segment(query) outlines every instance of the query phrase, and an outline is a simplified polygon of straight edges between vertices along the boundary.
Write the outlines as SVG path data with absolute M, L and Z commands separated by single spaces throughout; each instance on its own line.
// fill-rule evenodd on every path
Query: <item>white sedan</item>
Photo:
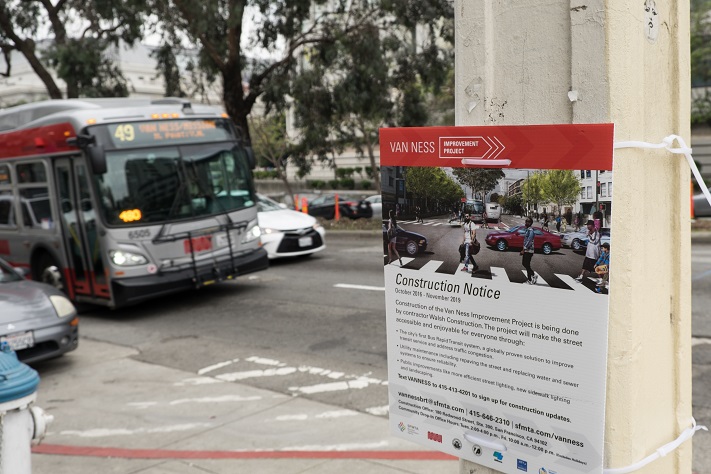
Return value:
M 371 202 L 371 208 L 373 212 L 371 217 L 374 219 L 383 219 L 382 210 L 382 197 L 379 193 L 378 195 L 373 195 L 366 198 L 365 201 Z
M 263 195 L 258 194 L 258 221 L 261 232 L 261 239 L 264 248 L 267 252 L 270 259 L 308 255 L 325 249 L 325 230 L 314 217 L 307 214 L 291 210 L 271 199 Z

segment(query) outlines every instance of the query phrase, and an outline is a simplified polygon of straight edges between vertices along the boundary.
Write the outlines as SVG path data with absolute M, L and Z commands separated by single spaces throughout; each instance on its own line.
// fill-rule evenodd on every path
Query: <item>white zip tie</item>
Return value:
M 701 430 L 709 431 L 706 426 L 697 426 L 694 418 L 692 416 L 692 426 L 684 430 L 677 439 L 658 448 L 655 452 L 641 460 L 629 466 L 621 468 L 613 468 L 603 469 L 603 474 L 626 474 L 640 469 L 659 458 L 663 457 L 676 449 L 684 442 L 692 437 L 696 431 Z
M 504 166 L 508 166 L 512 163 L 510 159 L 462 159 L 461 162 L 463 165 L 486 166 L 493 167 Z
M 698 184 L 710 205 L 711 205 L 711 194 L 706 186 L 692 157 L 692 149 L 687 146 L 682 137 L 675 135 L 670 135 L 663 139 L 663 143 L 653 144 L 645 142 L 635 141 L 629 141 L 617 142 L 613 145 L 615 149 L 624 148 L 665 148 L 670 152 L 676 154 L 684 154 Z M 673 144 L 675 140 L 679 143 L 679 148 L 673 148 Z

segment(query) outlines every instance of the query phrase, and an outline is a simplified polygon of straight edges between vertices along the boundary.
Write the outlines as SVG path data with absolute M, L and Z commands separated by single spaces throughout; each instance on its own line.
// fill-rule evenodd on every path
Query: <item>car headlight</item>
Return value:
M 261 234 L 267 235 L 270 234 L 278 232 L 278 231 L 274 229 L 261 227 L 260 230 Z
M 76 310 L 72 303 L 64 296 L 56 295 L 50 295 L 49 298 L 59 318 L 75 315 L 76 314 Z
M 248 228 L 243 237 L 241 243 L 244 244 L 251 242 L 260 238 L 262 233 L 258 225 L 256 219 L 248 224 Z
M 109 250 L 109 256 L 111 260 L 115 265 L 122 266 L 130 266 L 143 265 L 149 263 L 146 257 L 140 254 L 129 252 L 122 250 Z

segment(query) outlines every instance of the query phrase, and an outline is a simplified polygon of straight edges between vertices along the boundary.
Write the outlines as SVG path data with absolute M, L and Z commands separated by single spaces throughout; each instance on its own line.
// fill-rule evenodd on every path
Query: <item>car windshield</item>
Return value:
M 99 191 L 104 219 L 108 225 L 153 224 L 169 221 L 218 214 L 253 206 L 255 202 L 246 155 L 243 150 L 225 145 L 205 145 L 201 146 L 169 147 L 106 152 L 107 172 L 96 176 L 96 184 Z
M 283 208 L 275 201 L 267 197 L 262 195 L 258 195 L 258 201 L 257 203 L 259 212 L 264 212 L 282 210 Z
M 8 264 L 0 260 L 0 283 L 4 283 L 20 281 L 23 279 L 17 272 L 17 271 Z

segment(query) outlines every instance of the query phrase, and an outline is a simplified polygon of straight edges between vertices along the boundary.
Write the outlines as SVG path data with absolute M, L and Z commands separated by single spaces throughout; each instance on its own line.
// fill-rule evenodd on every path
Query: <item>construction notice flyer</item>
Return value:
M 602 473 L 609 290 L 614 281 L 614 248 L 611 243 L 613 124 L 576 124 L 572 125 L 403 128 L 381 129 L 380 140 L 383 207 L 383 237 L 388 353 L 390 426 L 394 435 L 505 473 L 532 472 L 542 474 Z

